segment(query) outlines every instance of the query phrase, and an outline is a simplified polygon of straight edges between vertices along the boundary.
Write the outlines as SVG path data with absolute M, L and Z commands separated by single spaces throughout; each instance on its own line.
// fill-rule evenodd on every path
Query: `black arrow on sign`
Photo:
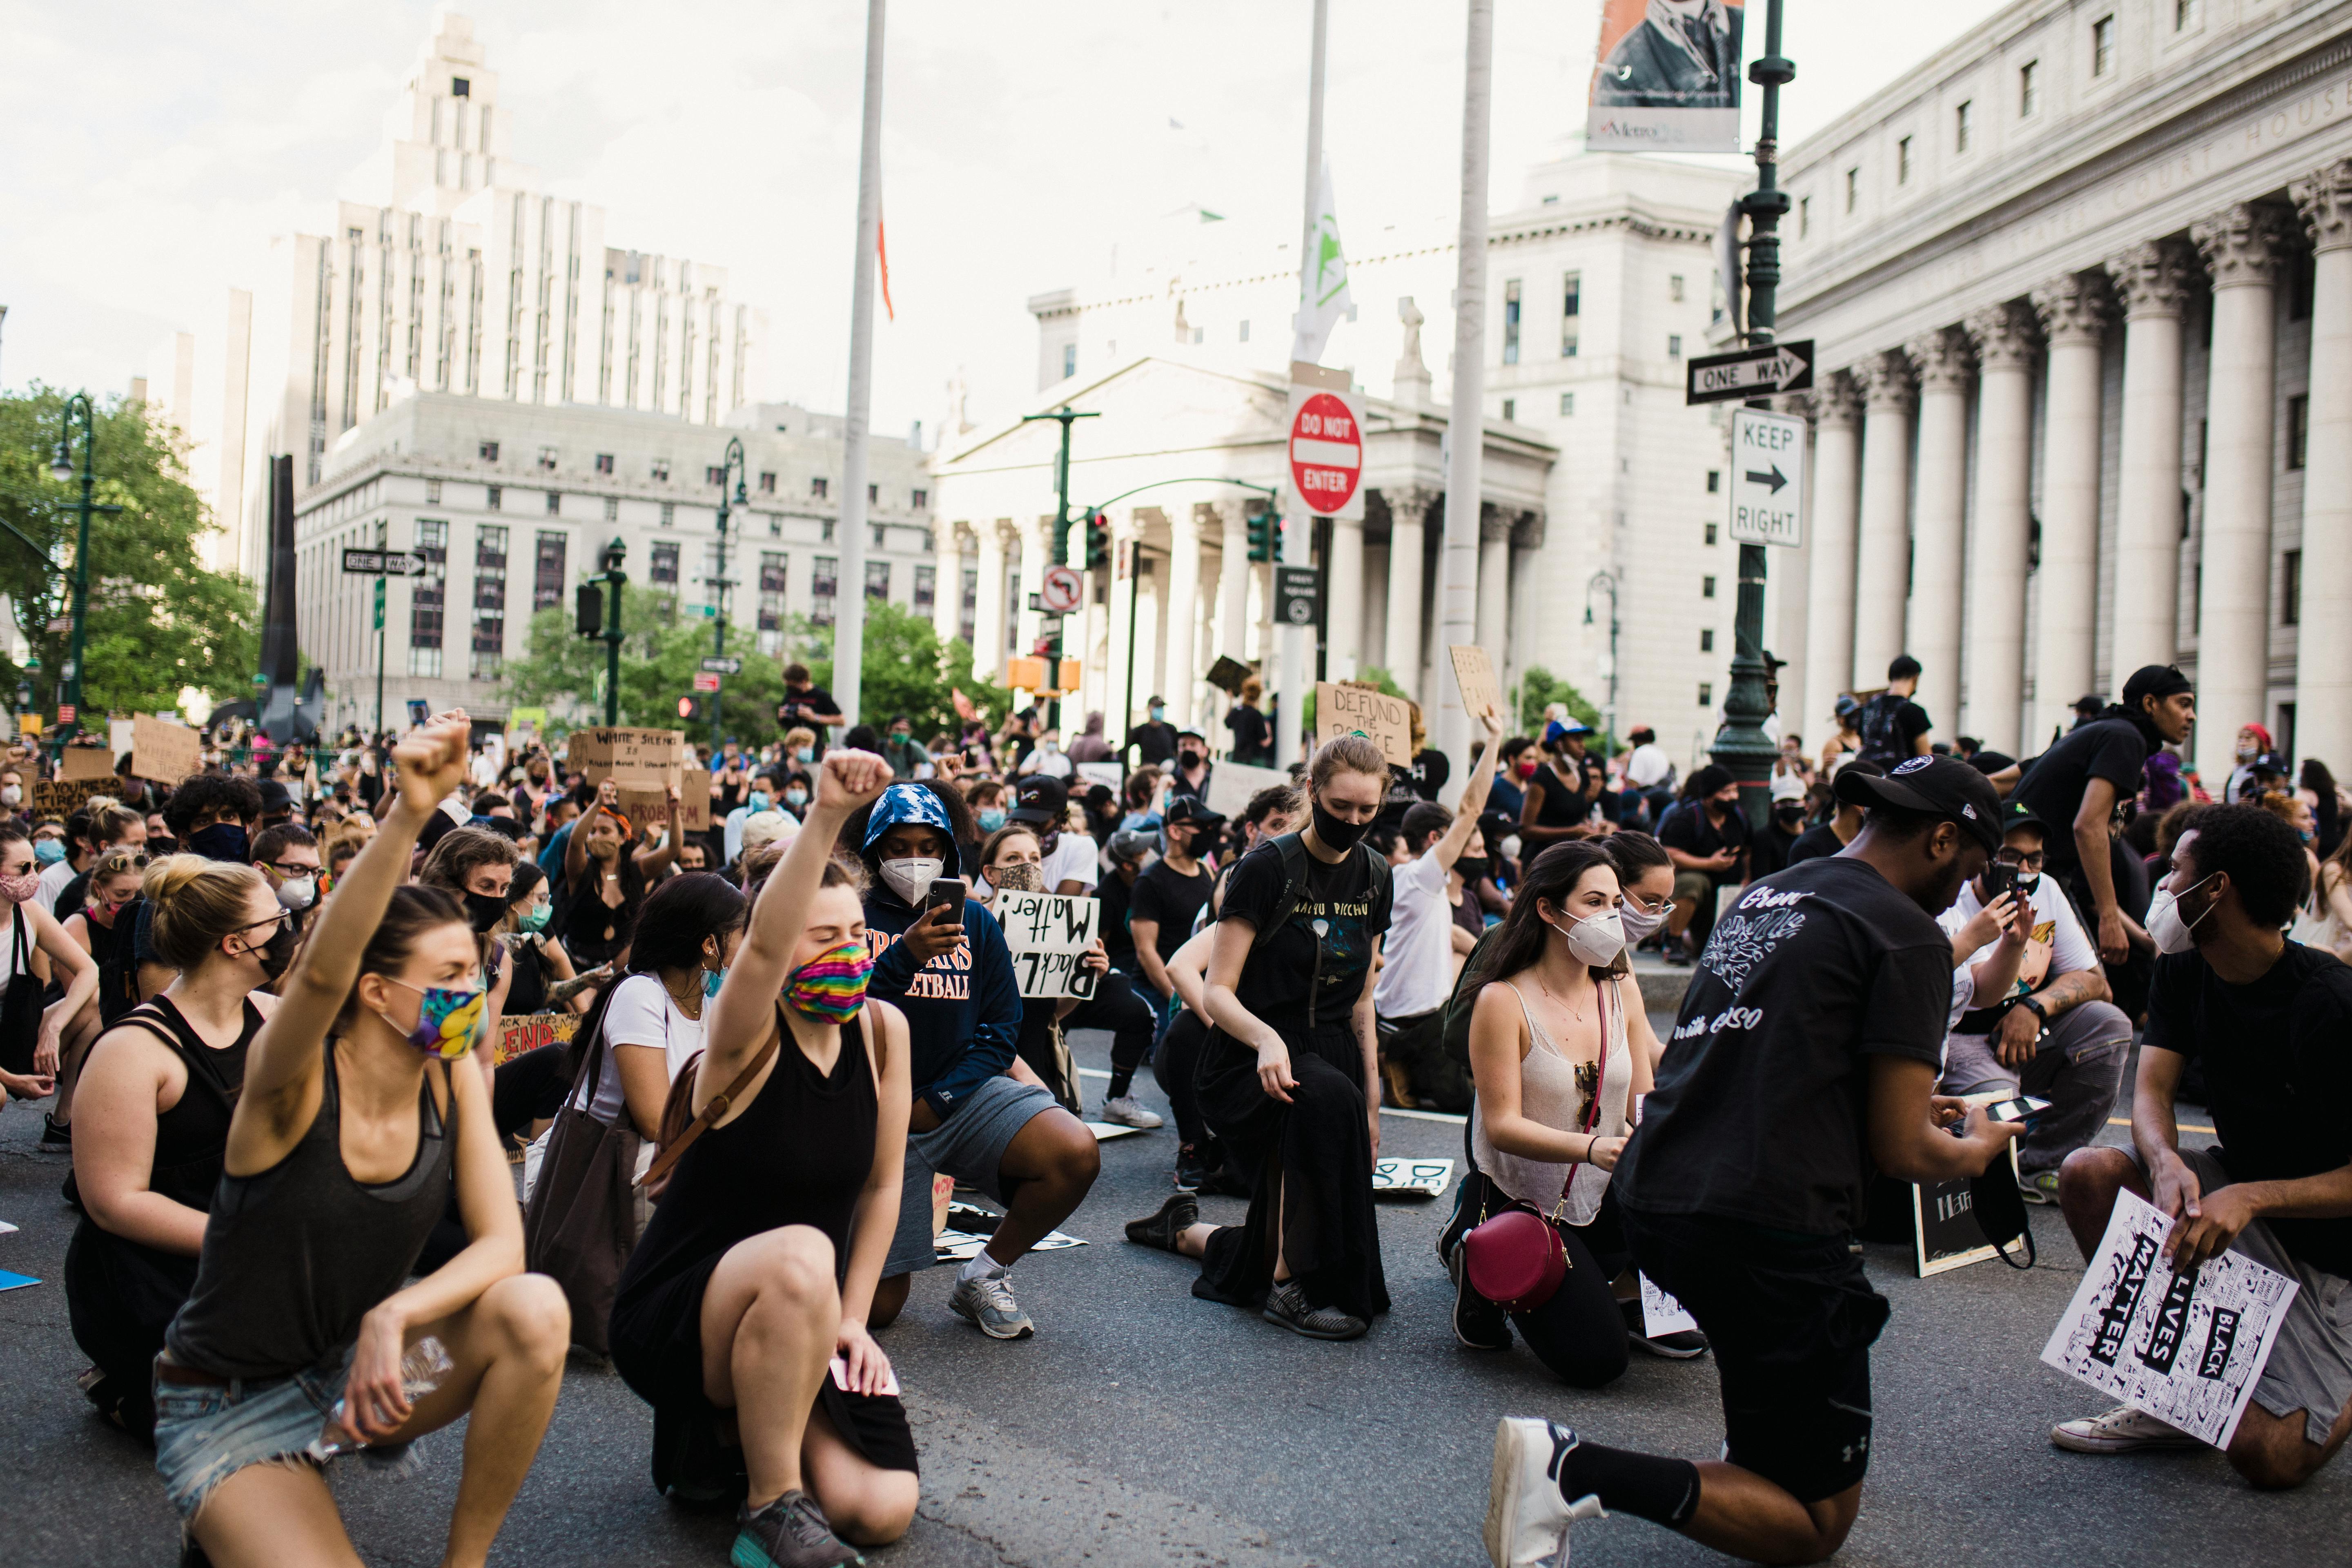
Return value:
M 1749 484 L 1769 486 L 1769 491 L 1775 494 L 1790 481 L 1784 476 L 1775 464 L 1768 473 L 1750 470 L 1744 477 Z

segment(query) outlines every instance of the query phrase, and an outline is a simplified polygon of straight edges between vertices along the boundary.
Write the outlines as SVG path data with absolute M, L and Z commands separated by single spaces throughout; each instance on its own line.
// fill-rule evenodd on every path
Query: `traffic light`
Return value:
M 600 637 L 603 631 L 604 616 L 602 588 L 595 584 L 583 584 L 577 587 L 575 593 L 575 632 L 580 637 L 593 638 Z
M 1085 564 L 1089 570 L 1108 564 L 1111 558 L 1111 537 L 1109 522 L 1105 513 L 1090 512 L 1085 521 L 1086 533 Z
M 1247 521 L 1248 533 L 1248 558 L 1255 562 L 1274 562 L 1276 558 L 1276 541 L 1280 525 L 1280 516 L 1272 510 L 1251 516 Z
M 706 717 L 705 700 L 700 694 L 690 694 L 678 697 L 677 708 L 677 715 L 682 722 L 698 722 Z

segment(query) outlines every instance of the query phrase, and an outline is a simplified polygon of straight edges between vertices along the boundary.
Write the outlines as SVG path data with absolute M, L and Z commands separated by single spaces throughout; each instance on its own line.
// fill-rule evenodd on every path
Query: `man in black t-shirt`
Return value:
M 1688 964 L 1695 943 L 1703 942 L 1713 926 L 1717 889 L 1746 880 L 1744 866 L 1749 831 L 1739 804 L 1739 786 L 1727 769 L 1712 763 L 1693 773 L 1685 788 L 1683 809 L 1671 813 L 1657 835 L 1675 869 L 1674 904 L 1668 916 L 1664 951 L 1670 963 Z
M 794 662 L 782 672 L 786 690 L 776 714 L 780 727 L 807 726 L 815 731 L 818 753 L 821 757 L 827 744 L 831 729 L 848 723 L 832 693 L 815 686 L 807 667 Z
M 1921 665 L 1907 654 L 1897 657 L 1888 667 L 1888 687 L 1862 708 L 1857 721 L 1861 756 L 1888 769 L 1913 756 L 1929 754 L 1931 721 L 1926 710 L 1912 700 L 1922 670 Z
M 1934 920 L 1999 847 L 1998 801 L 1984 777 L 1950 758 L 1917 757 L 1883 779 L 1844 773 L 1835 788 L 1868 812 L 1862 831 L 1840 856 L 1808 861 L 1752 885 L 1716 929 L 1685 995 L 1639 1124 L 1617 1163 L 1613 1185 L 1635 1262 L 1695 1316 L 1718 1361 L 1727 1432 L 1722 1462 L 1706 1465 L 1604 1447 L 1552 1421 L 1507 1417 L 1497 1435 L 1486 1539 L 1496 1564 L 1534 1563 L 1573 1520 L 1603 1509 L 1641 1514 L 1737 1558 L 1816 1563 L 1838 1551 L 1858 1511 L 1872 1430 L 1868 1352 L 1889 1312 L 1849 1244 L 1874 1168 L 1903 1181 L 1935 1182 L 1980 1174 L 2018 1131 L 1969 1110 L 1961 1138 L 1948 1131 L 1961 1108 L 1933 1094 L 1952 990 L 1952 947 Z
M 1129 907 L 1137 968 L 1162 1009 L 1175 992 L 1164 964 L 1191 936 L 1194 919 L 1207 900 L 1214 878 L 1202 864 L 1198 852 L 1222 831 L 1224 819 L 1192 796 L 1179 796 L 1170 803 L 1162 826 L 1163 857 L 1137 879 Z
M 1786 864 L 1792 866 L 1812 858 L 1837 855 L 1859 833 L 1864 817 L 1861 806 L 1838 799 L 1829 818 L 1801 834 L 1790 847 Z M 1843 763 L 1838 772 L 1860 770 L 1857 776 L 1878 777 L 1884 774 L 1877 767 L 1856 757 Z
M 2060 1204 L 2086 1260 L 2097 1252 L 2119 1191 L 2127 1189 L 2176 1219 L 2166 1249 L 2184 1278 L 2222 1249 L 2234 1250 L 2300 1283 L 2226 1453 L 2233 1467 L 2258 1488 L 2294 1487 L 2315 1472 L 2352 1432 L 2352 967 L 2281 935 L 2308 890 L 2303 846 L 2293 826 L 2256 805 L 2210 806 L 2179 839 L 2147 922 L 2159 948 L 2132 1106 L 2133 1149 L 2079 1149 L 2061 1169 Z M 2125 1406 L 2053 1428 L 2057 1446 L 2089 1454 L 2199 1444 L 2155 1417 Z M 2217 1144 L 2202 1152 L 2179 1147 L 2174 1095 L 2189 1059 L 2201 1062 Z
M 1173 727 L 1166 721 L 1164 700 L 1155 694 L 1148 700 L 1148 722 L 1134 726 L 1129 731 L 1121 752 L 1132 748 L 1138 754 L 1139 767 L 1153 768 L 1174 755 L 1177 748 L 1177 735 Z
M 2046 851 L 2050 871 L 2061 880 L 2094 930 L 2093 935 L 2104 963 L 2119 966 L 2129 957 L 2127 929 L 2110 866 L 2109 819 L 2118 803 L 2137 794 L 2147 757 L 2161 744 L 2185 741 L 2195 718 L 2195 700 L 2189 681 L 2174 667 L 2150 665 L 2137 670 L 2124 687 L 2123 700 L 2097 721 L 2080 724 L 2034 762 L 2011 795 L 2053 829 Z

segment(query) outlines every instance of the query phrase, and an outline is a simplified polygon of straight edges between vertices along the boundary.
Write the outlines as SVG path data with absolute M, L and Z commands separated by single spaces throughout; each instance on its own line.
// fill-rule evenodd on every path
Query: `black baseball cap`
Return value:
M 1008 820 L 1036 825 L 1059 825 L 1064 819 L 1067 805 L 1067 790 L 1060 780 L 1048 776 L 1034 776 L 1022 781 L 1017 789 L 1016 805 L 1008 814 Z
M 1962 761 L 1931 755 L 1906 760 L 1880 778 L 1842 768 L 1832 784 L 1837 799 L 1865 807 L 1879 806 L 1926 813 L 1954 823 L 1972 836 L 1990 855 L 2000 847 L 2003 807 L 1990 780 Z
M 2040 829 L 2047 839 L 2051 832 L 2050 824 L 2023 801 L 2013 799 L 2004 803 L 2000 819 L 2000 830 L 2004 837 L 2007 832 L 2021 827 L 2030 826 Z
M 1188 823 L 1213 826 L 1224 823 L 1224 816 L 1212 810 L 1198 797 L 1190 795 L 1178 795 L 1164 811 L 1163 821 L 1168 824 Z

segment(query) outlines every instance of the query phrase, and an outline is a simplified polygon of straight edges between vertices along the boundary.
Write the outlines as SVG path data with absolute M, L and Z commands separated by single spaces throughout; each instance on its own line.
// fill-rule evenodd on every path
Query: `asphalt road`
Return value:
M 907 1391 L 924 1464 L 922 1510 L 908 1539 L 876 1558 L 888 1568 L 997 1568 L 1006 1564 L 1467 1565 L 1484 1562 L 1478 1542 L 1493 1425 L 1502 1414 L 1552 1415 L 1612 1444 L 1709 1458 L 1721 1439 L 1713 1363 L 1636 1358 L 1623 1380 L 1596 1394 L 1559 1387 L 1524 1349 L 1486 1356 L 1459 1349 L 1448 1328 L 1450 1289 L 1430 1247 L 1447 1204 L 1384 1204 L 1384 1253 L 1395 1310 L 1364 1341 L 1337 1346 L 1298 1340 L 1239 1310 L 1192 1299 L 1189 1264 L 1124 1245 L 1118 1225 L 1154 1207 L 1168 1190 L 1171 1132 L 1107 1143 L 1102 1181 L 1066 1228 L 1092 1245 L 1024 1260 L 1013 1279 L 1040 1334 L 1018 1344 L 991 1343 L 946 1311 L 950 1269 L 919 1278 L 905 1318 L 883 1337 Z M 2081 1271 L 2053 1212 L 2035 1210 L 2042 1264 L 2021 1274 L 1993 1261 L 1919 1281 L 1904 1248 L 1872 1247 L 1870 1271 L 1895 1310 L 1874 1355 L 1875 1463 L 1843 1564 L 2344 1564 L 2352 1554 L 2352 1460 L 2340 1459 L 2296 1493 L 2254 1494 L 2210 1451 L 2092 1459 L 2051 1448 L 2048 1426 L 2105 1403 L 2036 1361 Z M 71 1382 L 85 1363 L 71 1342 L 59 1273 L 70 1220 L 57 1194 L 67 1161 L 36 1148 L 39 1116 L 17 1105 L 0 1114 L 0 1217 L 23 1228 L 0 1237 L 0 1266 L 46 1281 L 0 1295 L 0 1563 L 27 1567 L 172 1563 L 177 1536 L 144 1450 L 95 1420 Z M 667 1505 L 647 1482 L 648 1413 L 613 1375 L 574 1366 L 543 1449 L 493 1556 L 500 1564 L 723 1563 L 732 1524 Z M 425 1568 L 437 1560 L 457 1472 L 455 1435 L 434 1438 L 425 1473 L 403 1482 L 356 1474 L 338 1481 L 344 1513 L 368 1562 Z M 1578 1526 L 1578 1563 L 1683 1564 L 1728 1561 L 1636 1519 Z M 1386 1116 L 1385 1152 L 1458 1156 L 1458 1125 Z M 1080 1036 L 1080 1061 L 1100 1068 L 1107 1037 Z M 1211 1199 L 1208 1217 L 1239 1219 L 1240 1203 Z

